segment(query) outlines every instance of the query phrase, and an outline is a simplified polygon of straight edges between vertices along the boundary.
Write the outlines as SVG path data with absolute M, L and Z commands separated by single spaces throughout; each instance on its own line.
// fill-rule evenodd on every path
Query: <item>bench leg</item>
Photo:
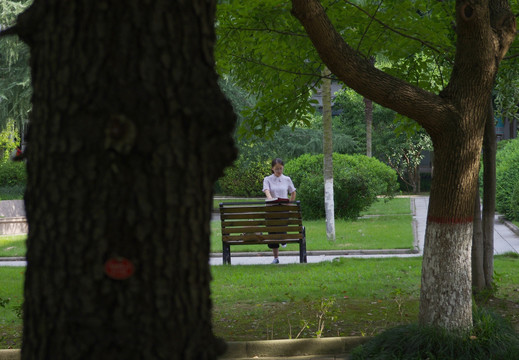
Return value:
M 307 263 L 306 243 L 305 239 L 304 238 L 300 243 L 300 263 Z
M 301 241 L 300 242 L 300 263 L 307 263 L 306 241 L 306 233 L 304 225 L 303 228 L 303 237 Z
M 223 264 L 231 264 L 231 260 L 230 245 L 224 243 L 223 246 Z

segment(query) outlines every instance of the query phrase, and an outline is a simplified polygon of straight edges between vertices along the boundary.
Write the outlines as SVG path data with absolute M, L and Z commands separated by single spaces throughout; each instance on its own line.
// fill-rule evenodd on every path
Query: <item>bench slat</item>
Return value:
M 236 233 L 240 234 L 245 233 L 259 233 L 266 232 L 264 233 L 273 232 L 302 232 L 302 226 L 297 225 L 295 226 L 279 226 L 261 227 L 259 226 L 243 227 L 223 228 L 221 233 L 226 235 Z
M 294 243 L 297 244 L 301 241 L 300 239 L 294 240 L 289 239 L 280 241 L 281 240 L 260 240 L 254 239 L 256 240 L 250 240 L 246 241 L 240 240 L 235 240 L 225 241 L 224 244 L 233 245 L 257 245 L 278 244 L 285 243 L 290 244 Z
M 260 212 L 258 213 L 273 212 L 298 212 L 300 208 L 296 205 L 274 205 L 270 206 L 245 206 L 221 207 L 220 210 L 221 213 L 242 213 L 244 212 L 249 213 Z
M 301 213 L 289 213 L 283 212 L 281 213 L 275 212 L 273 213 L 248 213 L 226 214 L 221 214 L 220 216 L 221 220 L 234 219 L 260 219 L 258 220 L 265 219 L 301 219 Z
M 298 241 L 303 238 L 303 234 L 298 233 L 296 234 L 266 234 L 258 235 L 254 234 L 244 235 L 222 235 L 222 241 L 225 242 L 229 241 L 238 240 L 246 242 L 249 241 L 260 240 L 263 242 L 268 242 L 268 240 L 278 241 L 283 242 L 290 240 Z
M 298 225 L 302 226 L 302 221 L 299 219 L 282 219 L 278 220 L 274 219 L 267 220 L 222 220 L 222 227 L 227 227 L 250 226 L 260 226 L 293 225 Z

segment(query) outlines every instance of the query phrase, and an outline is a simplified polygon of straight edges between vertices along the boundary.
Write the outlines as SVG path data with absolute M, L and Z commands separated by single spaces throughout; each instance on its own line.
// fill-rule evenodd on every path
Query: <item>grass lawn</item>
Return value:
M 27 235 L 16 235 L 14 236 L 0 236 L 0 257 L 21 257 L 25 256 L 26 252 L 26 241 Z
M 21 267 L 0 267 L 0 303 L 8 301 L 4 306 L 0 306 L 0 349 L 15 348 L 20 348 L 21 344 L 22 328 L 22 321 L 17 310 L 21 305 L 23 301 L 23 281 L 25 268 Z
M 361 218 L 355 221 L 335 220 L 336 242 L 329 242 L 326 237 L 326 229 L 325 220 L 302 221 L 306 229 L 307 250 L 342 250 L 365 249 L 412 249 L 414 238 L 412 224 L 412 218 L 409 198 L 396 198 L 386 202 L 382 200 L 375 203 L 363 213 Z M 220 221 L 212 221 L 211 226 L 211 252 L 222 252 Z M 231 246 L 231 251 L 267 251 L 268 247 L 261 245 L 242 245 L 238 246 Z M 281 248 L 281 251 L 295 251 L 299 248 L 297 244 L 290 244 L 285 248 Z
M 257 266 L 223 267 L 212 267 L 213 279 L 212 287 L 214 307 L 214 325 L 216 334 L 228 340 L 258 340 L 288 338 L 296 338 L 298 333 L 302 330 L 300 337 L 316 337 L 319 330 L 319 316 L 324 321 L 323 336 L 373 335 L 386 328 L 399 324 L 406 324 L 416 319 L 418 310 L 421 258 L 396 259 L 341 259 L 337 261 L 303 265 L 297 264 L 277 267 Z
M 316 337 L 319 330 L 322 336 L 374 335 L 396 325 L 417 322 L 421 266 L 421 258 L 345 259 L 315 264 L 297 264 L 273 266 L 211 266 L 213 279 L 211 286 L 213 306 L 213 325 L 215 334 L 231 341 L 276 339 L 303 337 Z M 0 348 L 19 348 L 21 343 L 22 321 L 17 314 L 17 309 L 22 303 L 22 293 L 24 268 L 0 267 L 0 299 L 10 299 L 4 307 L 0 307 Z M 519 326 L 519 282 L 519 257 L 510 255 L 495 257 L 496 283 L 498 290 L 495 297 L 487 299 L 486 304 L 515 324 Z
M 374 203 L 365 211 L 361 213 L 361 216 L 366 215 L 400 215 L 411 214 L 410 203 L 410 197 L 398 197 L 390 200 L 380 199 Z
M 387 259 L 341 259 L 337 261 L 314 264 L 299 264 L 275 266 L 213 266 L 212 298 L 214 305 L 214 330 L 217 335 L 229 340 L 241 341 L 289 338 L 304 337 L 316 337 L 323 320 L 322 336 L 375 335 L 388 328 L 417 321 L 421 267 L 421 258 L 391 258 Z M 519 282 L 519 259 L 513 257 L 497 256 L 495 260 L 496 282 L 498 289 L 496 297 L 487 299 L 485 306 L 493 309 L 508 319 L 518 328 L 519 324 L 519 294 L 517 286 Z

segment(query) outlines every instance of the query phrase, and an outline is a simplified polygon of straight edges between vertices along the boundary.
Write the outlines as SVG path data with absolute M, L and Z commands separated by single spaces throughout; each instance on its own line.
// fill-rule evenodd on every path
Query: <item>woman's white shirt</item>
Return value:
M 278 177 L 273 174 L 272 175 L 265 177 L 263 183 L 263 192 L 269 190 L 272 197 L 275 198 L 289 198 L 289 194 L 290 194 L 296 190 L 292 181 L 290 177 L 283 175 L 283 174 Z

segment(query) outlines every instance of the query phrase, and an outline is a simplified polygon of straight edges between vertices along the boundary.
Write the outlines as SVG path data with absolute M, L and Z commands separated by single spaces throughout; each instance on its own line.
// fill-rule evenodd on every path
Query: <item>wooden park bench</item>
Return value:
M 305 228 L 302 223 L 300 203 L 299 201 L 287 203 L 268 203 L 264 202 L 241 202 L 219 203 L 222 235 L 223 255 L 223 264 L 231 264 L 231 256 L 230 245 L 271 244 L 278 244 L 299 243 L 299 251 L 300 263 L 307 263 Z

